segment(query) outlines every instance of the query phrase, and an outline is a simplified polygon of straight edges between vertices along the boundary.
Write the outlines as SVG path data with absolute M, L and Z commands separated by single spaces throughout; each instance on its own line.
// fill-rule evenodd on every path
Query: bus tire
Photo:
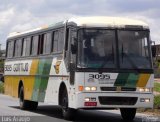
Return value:
M 130 121 L 134 119 L 136 114 L 136 108 L 120 108 L 121 115 L 124 121 L 125 120 L 130 120 Z
M 69 120 L 74 120 L 76 112 L 76 110 L 72 108 L 69 108 L 68 105 L 68 94 L 66 88 L 65 88 L 62 94 L 61 100 L 62 114 L 64 118 L 64 119 Z
M 38 106 L 38 102 L 32 101 L 27 101 L 29 102 L 29 106 L 28 109 L 31 110 L 36 110 Z
M 19 99 L 20 109 L 25 110 L 33 110 L 37 109 L 38 103 L 38 102 L 31 101 L 25 100 L 24 99 L 24 88 L 22 85 L 20 88 L 19 95 Z

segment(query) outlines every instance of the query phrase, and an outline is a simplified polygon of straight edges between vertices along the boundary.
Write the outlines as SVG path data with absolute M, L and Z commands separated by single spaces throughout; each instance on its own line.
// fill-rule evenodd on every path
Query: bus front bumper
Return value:
M 70 107 L 78 109 L 80 108 L 87 109 L 92 108 L 97 109 L 95 108 L 99 109 L 116 108 L 153 108 L 153 101 L 154 95 L 151 93 L 114 93 L 116 92 L 112 93 L 98 93 L 94 92 L 90 93 L 89 92 L 85 93 L 84 92 L 82 93 L 77 93 L 75 98 L 76 98 L 75 104 Z

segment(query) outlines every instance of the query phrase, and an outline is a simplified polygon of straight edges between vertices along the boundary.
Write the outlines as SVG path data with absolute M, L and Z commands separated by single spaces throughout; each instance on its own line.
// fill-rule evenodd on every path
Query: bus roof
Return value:
M 134 26 L 142 26 L 144 28 L 149 28 L 147 23 L 146 23 L 142 21 L 133 19 L 118 17 L 108 17 L 99 16 L 95 17 L 86 17 L 72 18 L 67 21 L 69 22 L 73 22 L 77 24 L 77 26 L 83 26 L 98 27 L 122 27 L 131 25 Z
M 71 23 L 73 23 L 78 26 L 87 27 L 114 27 L 112 28 L 116 27 L 118 28 L 121 27 L 125 28 L 123 27 L 127 26 L 140 26 L 144 28 L 149 28 L 148 24 L 142 21 L 132 19 L 117 17 L 108 17 L 98 16 L 95 16 L 91 17 L 80 17 L 72 18 L 67 21 L 63 21 L 58 23 L 44 26 L 30 30 L 22 32 L 14 32 L 9 34 L 8 38 L 10 38 L 26 34 L 31 33 L 38 32 L 36 31 L 41 31 L 45 29 L 53 28 L 57 26 L 65 24 L 66 22 Z

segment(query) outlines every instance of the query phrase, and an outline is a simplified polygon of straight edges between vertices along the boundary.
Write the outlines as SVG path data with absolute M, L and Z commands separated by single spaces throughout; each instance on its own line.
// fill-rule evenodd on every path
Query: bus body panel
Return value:
M 154 78 L 153 74 L 145 73 L 104 73 L 100 74 L 95 72 L 75 72 L 75 84 L 69 86 L 69 78 L 66 69 L 64 70 L 65 65 L 63 61 L 56 58 L 51 58 L 47 59 L 43 59 L 23 60 L 19 62 L 17 61 L 10 61 L 6 62 L 6 70 L 8 69 L 5 73 L 6 74 L 5 79 L 5 93 L 14 97 L 18 97 L 18 87 L 21 80 L 24 86 L 25 94 L 25 99 L 27 100 L 43 102 L 50 103 L 54 105 L 58 105 L 59 91 L 60 84 L 63 82 L 66 85 L 69 96 L 69 107 L 74 108 L 85 108 L 84 103 L 84 97 L 94 97 L 98 100 L 98 96 L 114 96 L 119 97 L 130 96 L 134 96 L 138 97 L 138 101 L 137 101 L 136 105 L 129 107 L 152 107 L 153 101 L 153 94 L 150 92 L 145 94 L 138 91 L 138 88 L 153 88 L 153 78 Z M 117 91 L 119 87 L 123 87 L 136 88 L 136 91 Z M 85 91 L 85 87 L 91 87 L 96 85 L 97 90 L 93 92 L 89 92 Z M 115 91 L 102 91 L 100 87 L 116 87 Z M 139 100 L 141 98 L 145 98 L 145 97 L 149 98 L 151 102 L 144 104 L 140 103 Z M 101 105 L 97 100 L 97 106 L 95 106 L 99 108 L 108 107 L 118 107 L 115 105 L 108 106 L 106 105 Z M 84 91 L 79 91 L 79 86 L 84 86 Z M 8 67 L 13 67 L 9 71 L 9 69 Z M 120 106 L 127 107 L 122 105 Z
M 126 107 L 131 107 L 138 108 L 136 107 L 152 108 L 153 106 L 153 96 L 154 98 L 152 91 L 146 92 L 140 92 L 139 89 L 142 88 L 148 88 L 152 90 L 153 88 L 153 82 L 154 76 L 153 74 L 143 73 L 138 73 L 140 74 L 134 73 L 122 73 L 124 74 L 118 73 L 104 73 L 100 74 L 95 72 L 76 72 L 75 75 L 76 86 L 76 90 L 74 96 L 77 99 L 73 102 L 77 104 L 69 104 L 71 108 L 86 108 L 84 107 L 91 108 L 103 108 L 107 107 L 111 108 Z M 118 96 L 118 98 L 123 97 L 121 98 L 125 97 L 131 99 L 128 97 L 136 97 L 137 99 L 136 103 L 133 105 L 128 105 L 128 106 L 124 104 L 120 105 L 106 105 L 100 104 L 98 97 L 115 97 L 115 100 Z M 84 105 L 86 101 L 85 102 L 85 98 L 96 98 L 97 106 L 89 106 L 89 107 Z M 95 91 L 89 91 L 85 90 L 85 87 L 96 87 L 97 90 Z M 146 103 L 140 101 L 145 98 L 151 99 L 150 100 L 150 101 Z M 77 88 L 80 86 L 84 86 L 84 90 L 82 92 Z M 103 76 L 101 75 L 106 75 L 108 79 L 102 79 Z M 92 78 L 90 78 L 94 75 L 96 77 Z M 105 89 L 105 88 L 108 90 L 102 90 L 102 88 Z M 102 77 L 100 78 L 98 80 L 98 77 Z M 128 77 L 124 77 L 124 76 L 126 76 Z
M 148 25 L 139 21 L 132 21 L 127 19 L 99 17 L 101 18 L 94 17 L 84 18 L 72 19 L 47 28 L 41 28 L 21 33 L 16 33 L 9 36 L 7 42 L 7 59 L 5 62 L 5 93 L 14 97 L 18 97 L 19 88 L 19 84 L 22 83 L 24 88 L 24 99 L 31 101 L 51 103 L 53 105 L 59 105 L 60 89 L 61 84 L 64 84 L 66 88 L 68 96 L 68 107 L 77 109 L 81 108 L 85 109 L 92 108 L 96 109 L 101 108 L 103 109 L 108 108 L 137 108 L 141 107 L 146 108 L 153 108 L 153 86 L 154 76 L 152 70 L 153 70 L 152 63 L 152 58 L 150 50 L 149 29 Z M 145 40 L 148 44 L 148 49 L 146 45 L 142 45 L 144 49 L 148 50 L 143 59 L 147 59 L 147 65 L 140 67 L 133 63 L 144 61 L 133 57 L 126 58 L 124 48 L 131 49 L 124 45 L 126 43 L 131 45 L 128 40 L 131 42 L 139 38 L 141 43 L 142 43 L 141 39 Z M 91 61 L 96 60 L 92 57 L 98 57 L 102 60 L 100 65 L 99 60 L 96 65 L 86 66 L 82 59 L 85 58 L 85 48 L 89 49 L 87 45 L 89 41 L 91 42 L 90 46 L 93 48 L 96 44 L 104 47 L 104 51 L 101 51 L 101 47 L 97 46 L 93 52 L 98 55 L 91 56 Z M 112 62 L 108 65 L 105 52 L 111 52 L 113 59 L 117 59 L 114 62 L 114 67 L 109 66 Z M 17 50 L 20 45 L 16 43 L 23 41 L 23 45 L 26 52 L 23 52 L 22 49 L 17 51 L 22 51 L 16 55 L 20 54 L 18 58 L 15 55 L 16 45 L 17 45 Z M 71 47 L 76 46 L 78 49 L 76 53 L 72 55 Z M 123 37 L 123 33 L 127 35 L 127 38 L 124 36 L 127 41 L 125 42 L 119 37 Z M 73 72 L 71 74 L 71 69 L 70 64 L 74 63 L 75 65 Z M 121 60 L 125 59 L 129 67 L 125 67 L 126 63 L 122 64 Z M 109 40 L 113 41 L 112 46 L 110 42 L 105 44 L 105 40 Z M 112 47 L 112 51 L 106 51 L 108 45 L 110 50 Z M 138 32 L 140 31 L 146 31 L 145 34 Z M 33 47 L 33 40 L 37 43 Z M 121 30 L 127 30 L 128 27 L 129 33 Z M 58 51 L 59 47 L 65 48 Z M 50 45 L 50 52 L 47 52 L 49 47 Z M 74 80 L 70 81 L 74 76 Z M 131 103 L 133 99 L 135 103 Z M 93 104 L 88 103 L 93 101 Z M 129 40 L 131 36 L 133 39 Z M 97 38 L 98 43 L 95 42 Z M 113 68 L 112 72 L 109 71 Z M 102 35 L 99 38 L 98 35 Z M 87 51 L 86 54 L 90 54 Z M 104 52 L 104 54 L 98 54 Z M 131 61 L 130 58 L 134 58 Z M 123 72 L 122 74 L 119 70 Z M 103 43 L 99 43 L 103 41 Z
M 151 94 L 139 93 L 119 93 L 113 92 L 107 93 L 94 92 L 92 93 L 85 93 L 75 94 L 77 95 L 76 98 L 77 98 L 76 102 L 76 106 L 73 108 L 81 108 L 85 109 L 85 108 L 91 109 L 95 108 L 94 109 L 98 108 L 97 109 L 114 108 L 153 108 L 153 101 L 154 95 L 150 93 Z M 99 96 L 102 97 L 110 97 L 114 98 L 115 96 L 115 98 L 120 97 L 124 97 L 128 98 L 132 97 L 136 97 L 138 98 L 136 103 L 133 105 L 126 105 L 123 103 L 116 103 L 119 105 L 114 105 L 114 103 L 115 101 L 110 100 L 112 101 L 112 104 L 100 104 L 99 97 Z M 96 101 L 94 101 L 98 104 L 95 106 L 85 106 L 85 101 L 84 99 L 88 97 L 91 98 L 96 98 Z M 139 100 L 144 99 L 146 98 L 149 98 L 150 100 L 150 102 L 142 102 Z
M 68 77 L 66 74 L 64 78 L 63 76 L 63 72 L 62 68 L 64 67 L 64 62 L 61 64 L 56 62 L 61 62 L 59 59 L 58 61 L 56 57 L 54 58 L 50 58 L 44 59 L 46 58 L 29 60 L 13 61 L 6 61 L 5 66 L 5 93 L 12 96 L 17 97 L 18 97 L 18 89 L 20 81 L 22 81 L 25 93 L 25 98 L 26 100 L 39 101 L 43 102 L 44 101 L 48 102 L 52 102 L 58 101 L 58 92 L 60 83 L 64 80 L 68 79 Z M 55 103 L 58 104 L 57 102 Z

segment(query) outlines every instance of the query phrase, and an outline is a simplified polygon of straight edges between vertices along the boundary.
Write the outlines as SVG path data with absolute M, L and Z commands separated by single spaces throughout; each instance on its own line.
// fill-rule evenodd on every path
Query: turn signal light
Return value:
M 83 91 L 84 86 L 83 88 L 83 86 L 79 86 L 79 91 Z

